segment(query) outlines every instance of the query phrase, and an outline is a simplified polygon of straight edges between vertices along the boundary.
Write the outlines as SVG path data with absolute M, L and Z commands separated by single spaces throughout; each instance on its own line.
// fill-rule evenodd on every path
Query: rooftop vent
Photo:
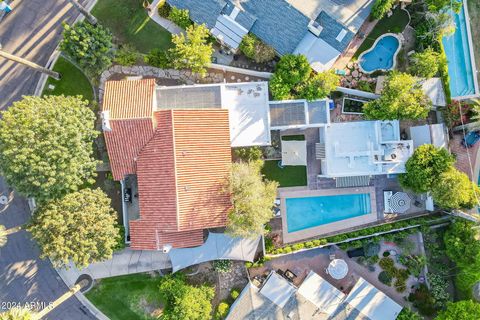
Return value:
M 312 19 L 308 25 L 308 30 L 316 36 L 319 37 L 321 32 L 322 32 L 323 28 L 319 23 L 313 20 Z
M 336 38 L 337 41 L 341 42 L 347 34 L 347 30 L 343 29 L 339 32 L 339 33 Z
M 102 121 L 102 130 L 105 131 L 112 131 L 111 124 L 110 126 L 109 112 L 107 109 L 106 111 L 102 111 L 101 115 Z

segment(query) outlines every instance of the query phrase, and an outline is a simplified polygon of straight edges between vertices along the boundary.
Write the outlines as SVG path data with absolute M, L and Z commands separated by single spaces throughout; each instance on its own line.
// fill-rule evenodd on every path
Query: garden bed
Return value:
M 91 102 L 94 100 L 94 96 L 93 89 L 88 79 L 79 68 L 78 68 L 64 57 L 60 56 L 54 66 L 53 70 L 61 74 L 61 80 L 56 80 L 52 78 L 48 78 L 42 95 L 58 95 L 73 96 L 80 95 L 85 99 Z M 54 89 L 49 89 L 49 86 L 54 86 Z
M 342 107 L 342 113 L 349 114 L 363 114 L 363 105 L 368 101 L 353 98 L 345 97 L 343 98 Z
M 123 44 L 129 44 L 142 53 L 147 53 L 151 50 L 156 48 L 164 50 L 171 46 L 171 33 L 150 19 L 145 8 L 143 8 L 142 1 L 134 0 L 99 0 L 92 10 L 92 14 L 98 19 L 101 24 L 109 28 L 115 37 Z

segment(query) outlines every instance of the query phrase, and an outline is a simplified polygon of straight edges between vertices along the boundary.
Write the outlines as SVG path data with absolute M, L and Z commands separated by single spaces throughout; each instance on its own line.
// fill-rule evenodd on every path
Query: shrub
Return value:
M 303 247 L 305 247 L 303 243 L 296 243 L 298 244 L 294 244 L 292 247 L 293 251 L 297 251 L 303 249 L 305 248 Z
M 167 0 L 161 0 L 158 5 L 158 12 L 160 16 L 164 18 L 168 18 L 170 14 L 171 10 L 171 6 L 165 1 Z
M 130 66 L 134 65 L 137 61 L 139 57 L 139 53 L 130 45 L 126 44 L 127 45 L 122 45 L 119 50 L 116 51 L 114 61 L 119 64 L 125 66 Z
M 378 254 L 380 250 L 380 246 L 378 243 L 368 242 L 364 247 L 365 256 L 368 257 L 378 256 Z
M 149 65 L 155 67 L 164 69 L 170 67 L 170 60 L 167 52 L 160 49 L 152 49 L 144 58 L 144 62 Z
M 395 268 L 393 259 L 392 259 L 388 257 L 383 257 L 385 258 L 380 259 L 379 263 L 380 267 L 388 273 L 389 273 L 390 276 L 394 277 L 397 269 Z
M 236 289 L 232 289 L 230 293 L 231 298 L 234 300 L 236 300 L 240 294 L 240 292 Z
M 230 260 L 214 260 L 212 263 L 214 270 L 220 273 L 227 273 L 231 271 L 231 267 L 232 263 Z
M 125 228 L 123 225 L 117 224 L 117 226 L 119 233 L 119 237 L 117 243 L 113 248 L 114 251 L 118 251 L 122 250 L 126 247 L 125 238 Z
M 64 23 L 63 39 L 60 44 L 60 49 L 82 68 L 89 76 L 95 76 L 101 73 L 111 65 L 113 57 L 112 42 L 113 37 L 110 31 L 106 28 L 98 24 L 94 26 L 85 21 L 81 21 L 72 26 Z
M 254 147 L 249 147 L 235 148 L 234 151 L 234 155 L 241 160 L 247 162 L 254 161 L 262 159 L 263 154 L 261 149 L 257 146 L 252 146 Z
M 368 263 L 371 265 L 373 265 L 377 263 L 378 261 L 379 263 L 380 257 L 379 259 L 378 255 L 374 255 L 376 256 L 372 256 L 368 258 Z
M 426 257 L 424 256 L 415 256 L 417 255 L 404 256 L 402 255 L 399 260 L 402 264 L 406 266 L 409 272 L 415 276 L 418 277 L 426 264 Z
M 414 54 L 410 57 L 410 61 L 409 72 L 414 75 L 419 77 L 426 78 L 431 78 L 437 74 L 439 66 L 438 62 L 440 58 L 440 54 L 436 52 L 430 47 L 423 51 L 424 52 L 419 52 Z
M 425 284 L 421 284 L 416 290 L 409 295 L 408 300 L 412 302 L 413 306 L 417 308 L 420 313 L 425 316 L 432 316 L 435 312 L 434 304 L 434 300 L 431 294 Z
M 382 255 L 384 256 L 382 257 L 389 257 L 390 256 L 390 252 L 388 251 L 384 251 Z
M 374 92 L 374 89 L 372 84 L 367 81 L 363 80 L 360 80 L 358 83 L 358 90 L 364 91 L 367 92 Z
M 228 314 L 230 307 L 228 303 L 224 301 L 222 301 L 218 306 L 215 314 L 215 318 L 219 320 L 225 319 Z
M 372 5 L 371 16 L 374 19 L 380 19 L 384 17 L 391 9 L 393 5 L 395 2 L 395 0 L 376 0 L 373 6 Z
M 430 286 L 431 294 L 435 301 L 435 307 L 438 309 L 443 309 L 446 305 L 449 300 L 450 296 L 448 292 L 448 283 L 445 277 L 447 276 L 446 272 L 442 272 L 442 274 L 434 273 L 436 274 L 429 273 L 428 278 Z
M 185 9 L 179 9 L 175 7 L 171 7 L 171 9 L 169 13 L 168 18 L 169 19 L 181 28 L 186 29 L 193 24 L 190 18 L 189 14 L 189 10 Z
M 242 41 L 239 48 L 245 55 L 247 57 L 253 60 L 258 63 L 266 62 L 272 60 L 276 54 L 274 49 L 266 44 L 262 42 L 262 41 L 252 34 L 248 34 L 243 37 Z
M 379 273 L 378 278 L 379 281 L 388 286 L 390 286 L 392 281 L 392 277 L 385 271 L 383 271 Z
M 267 253 L 268 253 L 272 252 L 275 248 L 274 246 L 273 239 L 270 237 L 267 236 L 263 239 L 265 239 L 265 249 Z

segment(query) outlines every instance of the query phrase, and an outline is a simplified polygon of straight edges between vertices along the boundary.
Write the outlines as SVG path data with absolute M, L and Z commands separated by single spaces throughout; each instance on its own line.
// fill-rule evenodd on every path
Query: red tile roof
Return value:
M 228 111 L 223 109 L 164 110 L 153 112 L 150 88 L 155 83 L 151 80 L 131 81 L 106 82 L 105 92 L 104 110 L 110 110 L 110 123 L 111 131 L 105 131 L 105 138 L 114 180 L 122 180 L 126 174 L 137 174 L 140 216 L 138 220 L 130 221 L 130 233 L 131 247 L 135 249 L 161 249 L 163 245 L 170 244 L 176 247 L 189 247 L 203 244 L 203 229 L 225 226 L 227 212 L 231 205 L 230 198 L 220 190 L 222 181 L 228 174 L 231 163 L 231 154 Z
M 155 79 L 144 79 L 142 80 L 112 81 L 107 81 L 105 84 L 102 108 L 103 111 L 109 111 L 109 115 L 110 119 L 122 119 L 145 118 L 152 118 L 155 89 Z

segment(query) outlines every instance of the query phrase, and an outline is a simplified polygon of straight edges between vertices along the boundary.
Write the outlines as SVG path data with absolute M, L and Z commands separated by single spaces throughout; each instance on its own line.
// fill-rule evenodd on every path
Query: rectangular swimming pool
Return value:
M 463 5 L 461 11 L 457 14 L 451 11 L 449 12 L 453 17 L 456 27 L 455 34 L 443 38 L 442 40 L 445 52 L 448 62 L 448 71 L 450 78 L 450 88 L 452 98 L 459 98 L 477 94 L 476 89 L 475 80 L 476 75 L 474 70 L 470 47 L 471 45 L 467 23 L 466 15 Z
M 286 208 L 287 227 L 288 232 L 294 232 L 330 223 L 352 218 L 357 217 L 371 213 L 370 194 L 367 193 L 363 194 L 351 194 L 324 196 L 293 198 L 285 198 Z

